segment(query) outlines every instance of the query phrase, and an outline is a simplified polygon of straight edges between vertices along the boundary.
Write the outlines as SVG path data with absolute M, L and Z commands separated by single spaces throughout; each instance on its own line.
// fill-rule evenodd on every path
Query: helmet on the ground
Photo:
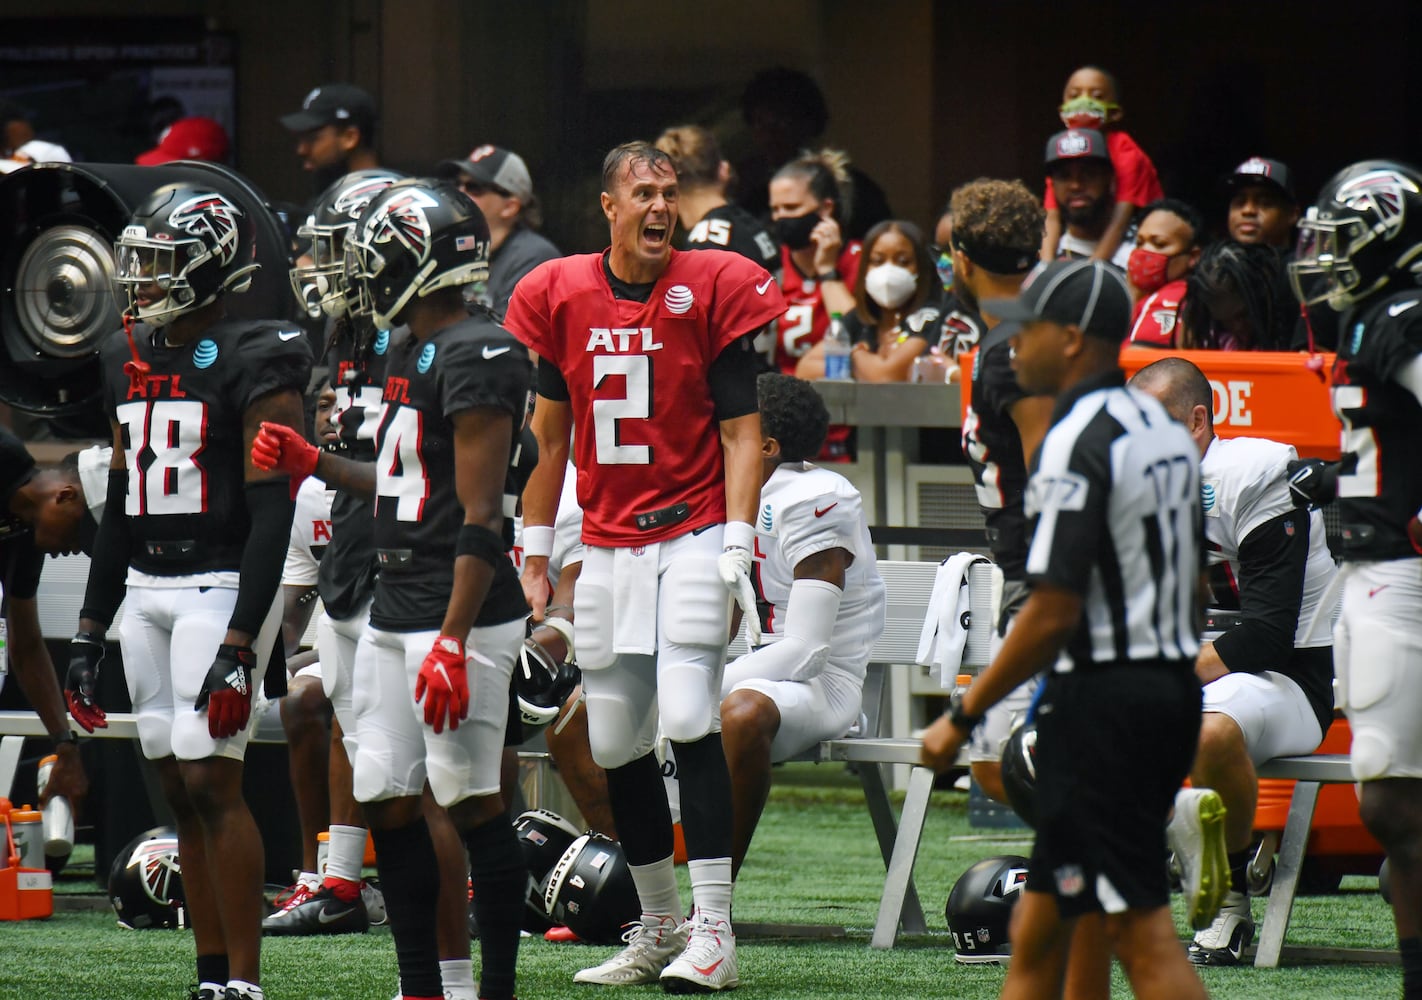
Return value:
M 541 933 L 553 926 L 547 915 L 544 897 L 547 876 L 566 850 L 579 837 L 579 831 L 572 823 L 554 812 L 544 809 L 534 809 L 523 812 L 514 822 L 515 833 L 529 874 L 523 923 L 523 929 L 531 933 Z
M 255 262 L 256 246 L 253 222 L 236 202 L 215 190 L 190 183 L 173 183 L 157 188 L 135 208 L 115 244 L 115 290 L 120 310 L 157 328 L 182 315 L 208 305 L 226 292 L 246 292 L 259 265 Z
M 1374 160 L 1358 162 L 1340 171 L 1324 185 L 1315 204 L 1308 208 L 1299 223 L 1298 251 L 1287 269 L 1296 295 L 1305 306 L 1326 302 L 1339 312 L 1388 287 L 1400 291 L 1417 286 L 1422 262 L 1422 172 L 1397 161 Z
M 307 254 L 310 262 L 292 267 L 290 273 L 292 287 L 298 301 L 312 318 L 323 316 L 338 318 L 356 310 L 356 296 L 350 292 L 344 269 L 344 247 L 346 238 L 374 197 L 406 175 L 380 167 L 355 171 L 346 175 L 322 193 L 304 224 L 298 228 L 297 237 L 310 242 Z
M 531 636 L 525 640 L 513 672 L 512 683 L 515 692 L 524 739 L 552 723 L 558 716 L 568 698 L 581 680 L 580 670 L 572 659 L 572 643 L 567 634 L 572 630 L 563 627 L 553 626 L 565 638 L 569 655 L 560 662 L 536 639 Z
M 1010 957 L 1009 927 L 1011 911 L 1026 883 L 1028 860 L 1022 856 L 1005 855 L 991 857 L 975 863 L 956 882 L 948 897 L 945 914 L 954 942 L 956 961 L 967 964 L 1003 962 Z
M 1015 727 L 1004 746 L 1001 761 L 1001 778 L 1009 803 L 1020 818 L 1030 826 L 1036 827 L 1037 781 L 1036 747 L 1037 735 L 1035 723 L 1025 722 Z
M 442 289 L 488 279 L 490 237 L 488 225 L 478 205 L 450 182 L 424 178 L 398 181 L 373 198 L 345 240 L 345 273 L 363 311 L 368 309 L 380 328 L 393 328 L 404 309 L 414 300 Z
M 127 844 L 115 858 L 108 879 L 108 893 L 121 926 L 132 929 L 185 927 L 185 899 L 182 885 L 176 832 L 170 827 L 157 827 L 140 834 Z
M 620 942 L 626 927 L 640 916 L 641 908 L 637 891 L 620 844 L 600 834 L 588 833 L 577 838 L 567 849 L 548 875 L 544 898 L 546 910 L 553 920 L 568 927 L 582 939 L 594 943 L 615 944 Z

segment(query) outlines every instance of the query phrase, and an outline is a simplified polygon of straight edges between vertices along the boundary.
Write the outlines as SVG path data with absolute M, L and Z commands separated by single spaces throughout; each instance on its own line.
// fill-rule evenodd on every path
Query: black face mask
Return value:
M 810 234 L 821 220 L 819 214 L 812 211 L 801 216 L 784 217 L 774 221 L 773 225 L 777 239 L 792 250 L 799 250 L 811 246 Z

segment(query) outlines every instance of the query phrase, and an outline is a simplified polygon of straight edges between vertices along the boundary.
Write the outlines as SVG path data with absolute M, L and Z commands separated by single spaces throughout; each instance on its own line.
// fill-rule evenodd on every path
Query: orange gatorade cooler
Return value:
M 4 867 L 0 869 L 0 920 L 13 920 L 47 918 L 53 914 L 52 876 L 44 866 L 41 813 L 26 806 L 19 809 L 5 809 L 3 813 L 4 832 L 3 855 Z
M 1382 847 L 1362 825 L 1355 788 L 1353 784 L 1326 784 L 1321 787 L 1305 857 L 1304 880 L 1318 888 L 1336 888 L 1338 878 L 1345 874 L 1376 874 L 1384 856 Z M 1255 821 L 1255 831 L 1281 834 L 1286 824 L 1295 781 L 1282 779 L 1261 779 Z M 1334 720 L 1316 754 L 1348 754 L 1351 743 L 1351 731 L 1347 719 L 1341 717 Z

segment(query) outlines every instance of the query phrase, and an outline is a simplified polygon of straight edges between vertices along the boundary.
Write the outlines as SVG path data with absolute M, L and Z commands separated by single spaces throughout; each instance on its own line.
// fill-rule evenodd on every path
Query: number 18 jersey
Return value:
M 603 254 L 578 255 L 544 263 L 519 282 L 510 303 L 504 324 L 545 362 L 555 365 L 567 385 L 575 425 L 574 442 L 578 500 L 584 509 L 583 542 L 611 548 L 656 543 L 725 520 L 724 467 L 708 374 L 712 363 L 729 344 L 767 324 L 784 309 L 781 295 L 768 271 L 738 254 L 713 249 L 692 252 L 676 251 L 645 302 L 617 299 L 603 271 Z M 686 503 L 689 515 L 659 529 L 639 530 L 634 516 Z

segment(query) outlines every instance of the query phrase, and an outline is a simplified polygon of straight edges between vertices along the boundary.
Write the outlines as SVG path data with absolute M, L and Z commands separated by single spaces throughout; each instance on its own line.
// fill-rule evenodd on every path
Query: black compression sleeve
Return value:
M 242 554 L 237 598 L 229 623 L 230 629 L 247 633 L 254 637 L 259 633 L 277 594 L 288 548 L 295 505 L 290 495 L 287 480 L 283 478 L 246 484 L 245 495 L 251 526 Z
M 1227 668 L 1233 672 L 1258 673 L 1265 670 L 1279 670 L 1292 654 L 1302 599 L 1303 585 L 1309 549 L 1309 514 L 1300 510 L 1293 510 L 1267 521 L 1253 530 L 1240 544 L 1239 584 L 1241 624 L 1227 631 L 1214 642 L 1215 649 Z
M 562 374 L 555 365 L 545 359 L 540 359 L 537 366 L 537 393 L 545 398 L 555 401 L 566 402 L 570 400 L 569 390 Z
M 754 347 L 755 334 L 747 334 L 730 343 L 713 362 L 709 369 L 708 378 L 716 419 L 723 421 L 758 412 L 757 380 L 760 366 Z
M 104 516 L 101 521 L 92 547 L 90 570 L 80 617 L 94 619 L 107 630 L 126 591 L 125 579 L 130 557 L 130 525 L 125 510 L 128 474 L 126 470 L 111 469 L 108 478 Z

